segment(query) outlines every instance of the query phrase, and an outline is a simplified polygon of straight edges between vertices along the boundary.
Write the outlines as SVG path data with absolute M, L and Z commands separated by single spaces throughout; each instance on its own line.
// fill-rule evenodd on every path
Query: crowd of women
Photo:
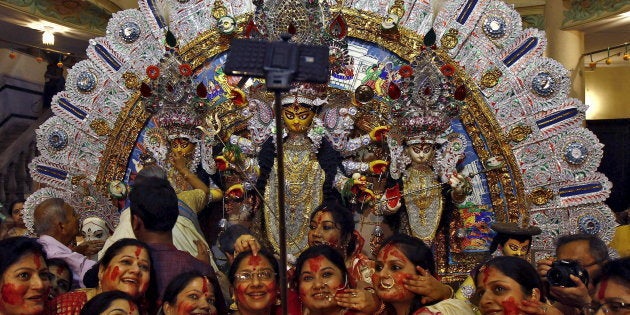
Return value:
M 395 234 L 384 241 L 373 261 L 361 254 L 350 211 L 337 204 L 317 207 L 311 215 L 308 236 L 308 247 L 288 270 L 287 302 L 281 300 L 279 275 L 281 266 L 275 256 L 250 235 L 244 233 L 234 243 L 234 257 L 227 274 L 231 287 L 226 288 L 199 272 L 186 272 L 174 278 L 164 291 L 163 298 L 158 302 L 150 249 L 145 243 L 134 239 L 121 239 L 109 247 L 99 262 L 84 278 L 85 288 L 70 291 L 72 276 L 67 265 L 54 259 L 48 260 L 46 253 L 36 239 L 23 236 L 13 236 L 0 241 L 0 315 L 77 314 L 85 315 L 114 314 L 281 314 L 285 304 L 289 314 L 475 314 L 562 314 L 553 305 L 545 283 L 531 263 L 521 257 L 505 255 L 493 258 L 477 267 L 472 273 L 477 288 L 470 301 L 455 299 L 452 287 L 438 281 L 433 253 L 421 239 L 402 234 Z M 624 314 L 630 311 L 630 261 L 626 259 L 607 261 L 600 276 L 593 280 L 596 288 L 591 304 L 582 306 L 583 314 L 609 313 Z M 233 300 L 224 306 L 214 298 L 229 290 Z

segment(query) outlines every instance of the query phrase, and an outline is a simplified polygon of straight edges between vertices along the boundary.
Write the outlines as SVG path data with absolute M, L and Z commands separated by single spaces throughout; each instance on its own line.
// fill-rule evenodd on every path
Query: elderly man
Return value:
M 79 219 L 77 214 L 72 207 L 59 198 L 51 198 L 44 201 L 37 206 L 34 211 L 34 231 L 39 237 L 38 242 L 43 245 L 49 259 L 56 258 L 64 260 L 69 266 L 72 271 L 73 277 L 73 287 L 85 287 L 82 280 L 84 275 L 96 262 L 91 260 L 79 252 L 73 251 L 70 247 L 79 233 Z M 97 251 L 103 243 L 94 242 L 87 245 L 90 246 L 96 246 Z M 95 249 L 82 248 L 82 251 L 90 251 L 95 252 Z
M 556 259 L 561 260 L 572 260 L 577 262 L 588 272 L 590 280 L 599 278 L 602 266 L 605 262 L 609 260 L 609 254 L 606 244 L 596 236 L 585 234 L 564 235 L 558 238 L 556 248 Z M 596 290 L 592 280 L 585 284 L 577 277 L 571 274 L 571 280 L 575 283 L 573 287 L 550 286 L 550 292 L 552 297 L 556 302 L 553 304 L 564 314 L 581 314 L 582 308 L 591 304 L 591 298 Z M 537 268 L 540 275 L 545 280 L 554 260 L 553 258 L 547 258 L 537 262 Z

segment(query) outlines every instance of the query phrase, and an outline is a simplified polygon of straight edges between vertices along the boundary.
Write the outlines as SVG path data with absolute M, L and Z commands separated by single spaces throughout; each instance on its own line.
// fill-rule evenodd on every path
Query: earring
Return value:
M 278 295 L 276 299 L 275 304 L 277 306 L 281 305 L 282 303 L 279 292 Z
M 229 307 L 230 310 L 233 311 L 238 311 L 238 305 L 236 304 L 236 300 L 234 295 L 232 295 L 232 302 Z

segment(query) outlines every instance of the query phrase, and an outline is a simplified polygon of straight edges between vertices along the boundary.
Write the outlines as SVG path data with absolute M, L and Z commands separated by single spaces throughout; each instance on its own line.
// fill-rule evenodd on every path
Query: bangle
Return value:
M 454 298 L 455 293 L 453 288 L 450 286 L 451 285 L 445 284 L 448 289 L 449 289 L 450 293 L 449 297 L 450 299 Z

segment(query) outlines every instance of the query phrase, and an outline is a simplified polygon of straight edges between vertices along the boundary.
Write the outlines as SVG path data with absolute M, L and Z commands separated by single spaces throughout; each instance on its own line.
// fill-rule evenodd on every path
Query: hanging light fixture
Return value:
M 597 63 L 593 61 L 593 57 L 591 53 L 590 55 L 590 59 L 589 68 L 591 68 L 591 70 L 595 70 L 595 69 L 597 65 Z
M 44 29 L 42 37 L 42 43 L 45 45 L 54 45 L 55 38 L 54 35 L 53 30 L 52 28 L 48 26 L 44 26 Z

